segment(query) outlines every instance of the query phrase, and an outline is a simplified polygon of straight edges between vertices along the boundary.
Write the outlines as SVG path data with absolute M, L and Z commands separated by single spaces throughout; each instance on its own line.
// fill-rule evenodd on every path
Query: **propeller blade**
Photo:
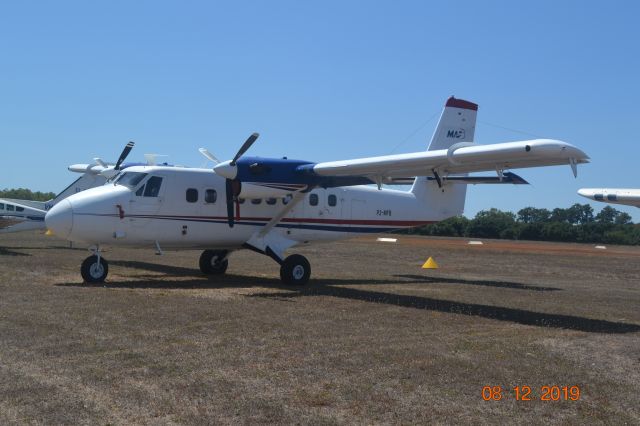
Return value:
M 214 155 L 205 148 L 199 148 L 199 152 L 205 157 L 216 164 L 220 163 L 220 160 L 214 156 Z
M 95 163 L 105 168 L 109 166 L 101 159 L 102 158 L 97 157 L 94 158 Z
M 234 224 L 234 205 L 233 184 L 231 179 L 226 179 L 226 198 L 227 214 L 229 227 L 233 228 Z
M 239 158 L 247 151 L 256 140 L 259 136 L 259 134 L 257 133 L 253 133 L 245 142 L 230 163 L 231 166 L 234 166 Z
M 126 145 L 116 163 L 114 168 L 115 170 L 119 170 L 122 163 L 126 158 L 128 156 L 134 145 L 134 141 L 130 141 Z

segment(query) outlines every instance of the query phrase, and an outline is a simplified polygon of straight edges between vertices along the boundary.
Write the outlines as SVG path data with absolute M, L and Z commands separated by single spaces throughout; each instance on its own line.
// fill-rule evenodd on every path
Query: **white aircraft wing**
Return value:
M 428 176 L 436 172 L 442 176 L 454 174 L 484 171 L 499 171 L 510 169 L 570 164 L 576 175 L 576 164 L 589 163 L 589 158 L 584 152 L 570 144 L 558 140 L 546 139 L 537 139 L 486 145 L 478 145 L 471 143 L 461 143 L 453 145 L 448 149 L 337 161 L 319 163 L 313 166 L 313 173 L 324 176 L 361 176 L 384 177 Z
M 620 188 L 583 188 L 578 190 L 578 194 L 584 197 L 597 201 L 625 205 L 635 206 L 640 208 L 640 189 Z

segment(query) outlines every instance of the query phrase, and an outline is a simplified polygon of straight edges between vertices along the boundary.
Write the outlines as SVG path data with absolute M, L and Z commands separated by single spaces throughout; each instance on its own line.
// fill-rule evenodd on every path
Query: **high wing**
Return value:
M 387 178 L 414 176 L 430 176 L 437 172 L 440 176 L 483 171 L 499 171 L 510 169 L 570 164 L 575 172 L 575 165 L 589 162 L 589 158 L 584 152 L 570 144 L 558 140 L 546 139 L 536 139 L 487 145 L 478 145 L 465 142 L 453 145 L 447 149 L 443 149 L 421 152 L 318 163 L 308 167 L 316 174 L 322 176 L 361 176 Z
M 529 184 L 527 181 L 517 174 L 510 172 L 505 172 L 500 176 L 444 176 L 440 178 L 442 183 L 462 184 L 466 185 L 485 184 L 504 184 L 525 185 Z M 393 177 L 393 178 L 384 178 L 381 183 L 385 185 L 411 185 L 415 182 L 415 177 Z M 438 180 L 435 176 L 427 176 L 426 179 L 436 181 Z

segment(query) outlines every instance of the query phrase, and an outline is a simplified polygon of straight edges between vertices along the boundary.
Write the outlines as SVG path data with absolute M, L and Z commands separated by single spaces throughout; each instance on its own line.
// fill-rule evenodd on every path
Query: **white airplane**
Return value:
M 142 163 L 123 163 L 135 144 L 130 142 L 125 146 L 116 164 L 106 163 L 99 158 L 94 158 L 95 164 L 75 164 L 68 167 L 68 171 L 82 173 L 81 177 L 76 180 L 52 199 L 46 202 L 5 198 L 0 198 L 0 233 L 9 233 L 40 229 L 45 229 L 45 217 L 47 210 L 62 200 L 73 194 L 95 187 L 104 185 L 107 180 L 115 176 L 121 169 Z M 147 156 L 147 161 L 154 163 L 154 157 Z
M 640 189 L 603 188 L 583 188 L 578 190 L 578 194 L 589 199 L 613 204 L 617 204 L 633 206 L 640 208 Z
M 81 265 L 81 274 L 86 282 L 103 282 L 108 273 L 108 263 L 101 254 L 101 245 L 117 245 L 155 248 L 161 255 L 162 248 L 181 249 L 205 248 L 198 264 L 204 274 L 222 274 L 227 270 L 229 253 L 244 248 L 268 255 L 280 264 L 280 275 L 283 282 L 292 285 L 306 284 L 312 268 L 306 258 L 296 253 L 285 258 L 285 252 L 296 245 L 347 238 L 364 233 L 375 233 L 420 226 L 461 214 L 464 207 L 467 184 L 491 182 L 524 183 L 516 176 L 502 172 L 507 169 L 569 164 L 576 176 L 577 165 L 590 161 L 586 154 L 570 144 L 556 140 L 538 139 L 481 146 L 473 143 L 477 110 L 477 104 L 451 97 L 447 101 L 427 151 L 422 152 L 319 163 L 281 158 L 246 157 L 245 153 L 258 137 L 257 132 L 250 136 L 232 160 L 217 164 L 213 169 L 152 166 L 134 166 L 122 171 L 111 183 L 70 196 L 49 210 L 46 216 L 47 227 L 60 237 L 90 245 L 92 253 Z M 405 183 L 411 177 L 412 189 L 405 191 L 383 188 L 384 183 Z M 496 177 L 470 177 L 467 172 L 496 171 Z

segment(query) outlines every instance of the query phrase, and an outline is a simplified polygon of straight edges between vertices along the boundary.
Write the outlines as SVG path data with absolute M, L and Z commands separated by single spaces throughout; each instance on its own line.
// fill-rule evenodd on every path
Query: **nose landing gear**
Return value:
M 99 247 L 96 247 L 92 250 L 94 254 L 93 254 L 84 260 L 81 266 L 81 273 L 82 277 L 86 283 L 103 283 L 108 274 L 108 263 L 101 255 Z

